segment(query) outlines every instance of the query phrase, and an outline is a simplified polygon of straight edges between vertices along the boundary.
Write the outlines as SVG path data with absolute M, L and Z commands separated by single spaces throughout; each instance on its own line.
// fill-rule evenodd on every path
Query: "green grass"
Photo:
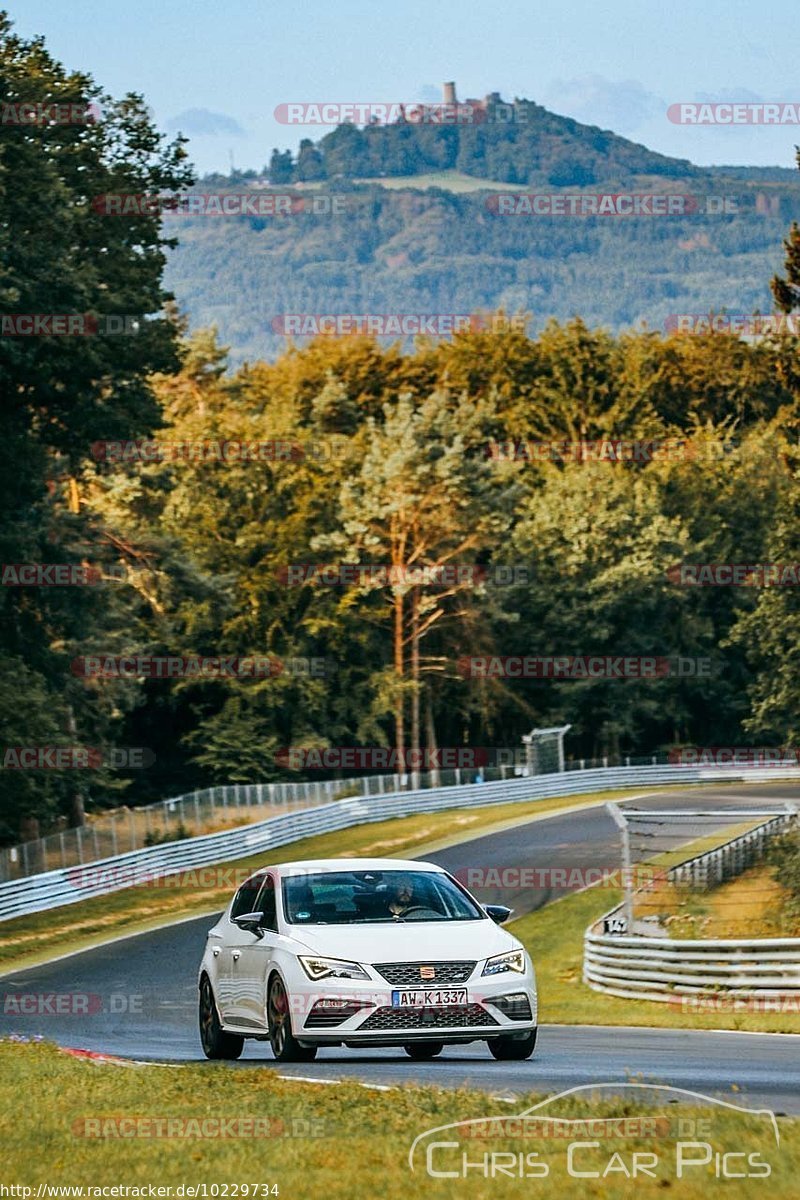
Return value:
M 269 862 L 318 857 L 375 856 L 402 857 L 412 854 L 416 857 L 473 836 L 514 825 L 528 818 L 565 809 L 588 806 L 625 795 L 616 791 L 591 794 L 418 815 L 351 828 L 311 838 L 204 869 L 204 874 L 213 872 L 215 885 L 205 886 L 196 872 L 157 881 L 151 885 L 127 888 L 111 894 L 0 923 L 0 970 L 20 969 L 46 961 L 50 957 L 84 949 L 114 936 L 148 930 L 188 917 L 222 910 L 237 885 L 251 872 Z
M 456 1121 L 509 1117 L 545 1097 L 526 1093 L 511 1105 L 477 1092 L 410 1086 L 374 1091 L 350 1082 L 329 1086 L 284 1080 L 273 1070 L 200 1064 L 166 1070 L 157 1066 L 127 1067 L 78 1061 L 47 1045 L 0 1043 L 0 1127 L 3 1131 L 2 1183 L 37 1188 L 39 1184 L 91 1187 L 276 1184 L 283 1200 L 435 1200 L 449 1196 L 489 1200 L 498 1197 L 603 1197 L 612 1200 L 665 1190 L 683 1200 L 696 1200 L 718 1194 L 734 1200 L 753 1196 L 764 1185 L 770 1198 L 796 1196 L 800 1154 L 796 1122 L 780 1118 L 780 1147 L 768 1118 L 745 1115 L 714 1105 L 673 1106 L 635 1092 L 613 1098 L 566 1098 L 543 1110 L 543 1115 L 571 1119 L 652 1116 L 657 1136 L 618 1137 L 578 1131 L 574 1139 L 600 1141 L 598 1150 L 579 1150 L 578 1169 L 603 1169 L 616 1152 L 630 1167 L 633 1151 L 657 1155 L 656 1178 L 627 1179 L 618 1170 L 605 1180 L 573 1179 L 567 1173 L 567 1146 L 573 1138 L 529 1137 L 464 1138 L 456 1151 L 439 1151 L 433 1165 L 449 1170 L 465 1151 L 469 1162 L 483 1162 L 484 1153 L 537 1154 L 549 1171 L 547 1178 L 484 1178 L 474 1168 L 467 1179 L 434 1179 L 427 1174 L 422 1154 L 412 1174 L 407 1157 L 413 1140 L 427 1130 Z M 769 1179 L 716 1179 L 713 1160 L 678 1180 L 675 1162 L 680 1141 L 706 1141 L 716 1151 L 756 1154 L 772 1168 Z M 251 1121 L 262 1137 L 208 1137 L 214 1127 L 182 1126 L 188 1136 L 154 1137 L 130 1136 L 167 1119 Z M 729 1169 L 742 1171 L 743 1159 L 734 1159 Z M 111 1121 L 140 1119 L 123 1127 Z M 128 1136 L 111 1136 L 122 1128 Z

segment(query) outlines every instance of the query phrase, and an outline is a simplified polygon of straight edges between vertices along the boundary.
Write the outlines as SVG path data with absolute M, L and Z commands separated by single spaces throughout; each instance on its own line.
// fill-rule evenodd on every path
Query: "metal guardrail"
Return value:
M 618 935 L 595 932 L 605 920 L 621 912 L 622 903 L 593 923 L 585 932 L 583 979 L 591 988 L 616 997 L 685 1003 L 695 997 L 760 1000 L 765 1002 L 779 998 L 800 999 L 800 938 L 724 939 L 673 939 L 632 934 Z M 786 812 L 716 848 L 678 864 L 666 871 L 670 882 L 703 887 L 714 886 L 742 872 L 762 855 L 766 841 L 796 819 L 794 814 Z
M 0 921 L 115 892 L 125 887 L 153 882 L 177 873 L 270 851 L 311 836 L 396 817 L 463 807 L 475 807 L 644 786 L 687 784 L 720 780 L 733 781 L 800 777 L 800 770 L 791 768 L 760 771 L 724 768 L 690 768 L 660 765 L 602 768 L 414 791 L 400 791 L 378 796 L 348 798 L 314 808 L 291 812 L 251 825 L 138 850 L 77 867 L 59 869 L 0 884 Z
M 378 796 L 406 790 L 414 784 L 409 774 L 384 774 L 342 779 L 325 779 L 220 785 L 169 798 L 153 804 L 129 808 L 125 806 L 91 814 L 83 826 L 65 829 L 13 846 L 0 848 L 0 883 L 61 868 L 74 867 L 173 840 L 215 832 L 229 825 L 251 824 L 277 814 L 326 804 L 350 796 Z M 523 763 L 514 761 L 500 766 L 446 768 L 419 774 L 418 789 L 459 786 L 473 781 L 479 770 L 485 782 L 494 782 L 530 774 Z M 567 770 L 623 765 L 604 759 L 592 760 L 580 759 L 565 765 Z M 665 755 L 634 759 L 626 757 L 624 765 L 654 765 Z

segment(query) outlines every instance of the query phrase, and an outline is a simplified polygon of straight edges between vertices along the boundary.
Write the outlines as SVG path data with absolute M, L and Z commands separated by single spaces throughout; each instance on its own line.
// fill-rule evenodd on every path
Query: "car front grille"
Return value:
M 359 1026 L 359 1031 L 378 1030 L 450 1028 L 484 1026 L 496 1026 L 500 1023 L 478 1003 L 465 1006 L 430 1007 L 403 1008 L 399 1007 L 381 1007 L 371 1014 L 363 1024 Z
M 528 1021 L 532 1019 L 530 1000 L 525 992 L 495 997 L 487 1001 L 499 1010 L 508 1020 Z
M 374 969 L 378 972 L 391 984 L 398 987 L 442 986 L 463 983 L 469 979 L 477 964 L 475 960 L 431 961 L 422 961 L 413 963 L 379 963 L 373 964 Z M 422 969 L 434 970 L 433 978 L 426 972 L 425 977 L 421 973 Z

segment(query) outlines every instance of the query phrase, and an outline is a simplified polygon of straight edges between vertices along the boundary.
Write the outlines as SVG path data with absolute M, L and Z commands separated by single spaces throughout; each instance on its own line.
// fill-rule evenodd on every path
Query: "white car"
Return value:
M 486 1040 L 495 1059 L 526 1059 L 533 1053 L 537 1034 L 537 996 L 533 963 L 520 942 L 499 926 L 511 913 L 503 906 L 482 906 L 459 882 L 434 863 L 388 859 L 337 859 L 278 864 L 260 869 L 238 891 L 224 914 L 209 933 L 199 973 L 199 1021 L 203 1051 L 209 1059 L 235 1059 L 241 1054 L 245 1038 L 268 1040 L 279 1061 L 311 1061 L 320 1046 L 402 1046 L 412 1059 L 432 1059 L 447 1044 Z

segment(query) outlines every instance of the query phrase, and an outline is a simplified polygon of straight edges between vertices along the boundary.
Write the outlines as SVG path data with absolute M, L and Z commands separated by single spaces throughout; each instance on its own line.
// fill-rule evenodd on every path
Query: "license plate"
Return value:
M 467 988 L 462 988 L 449 989 L 426 989 L 392 990 L 392 1007 L 432 1007 L 463 1006 L 467 1005 Z

